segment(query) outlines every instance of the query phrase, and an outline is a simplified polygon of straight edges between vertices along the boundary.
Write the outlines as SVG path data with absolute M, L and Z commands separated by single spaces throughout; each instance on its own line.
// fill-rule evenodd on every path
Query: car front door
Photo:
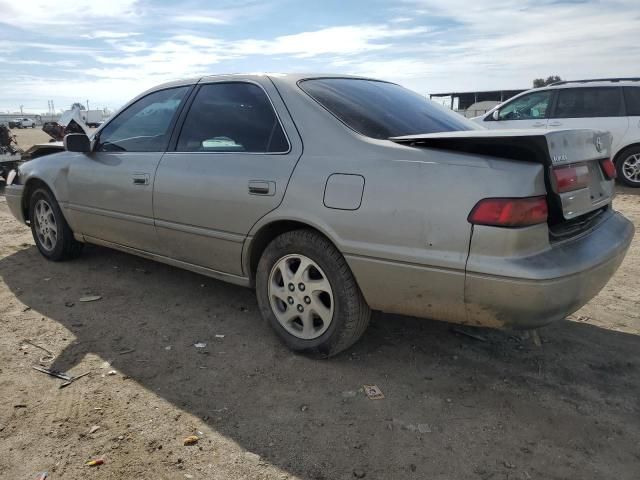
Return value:
M 508 102 L 499 109 L 497 115 L 497 120 L 492 116 L 488 116 L 482 124 L 487 128 L 494 129 L 519 129 L 538 128 L 543 129 L 547 127 L 547 119 L 553 94 L 553 90 L 541 90 L 522 95 Z
M 617 147 L 623 139 L 629 127 L 629 119 L 625 116 L 622 87 L 575 87 L 571 88 L 558 89 L 556 101 L 548 123 L 548 129 L 583 128 L 609 131 L 613 136 L 612 152 L 617 151 Z
M 174 149 L 164 155 L 157 171 L 154 192 L 154 212 L 156 227 L 166 255 L 174 259 L 232 275 L 244 275 L 241 265 L 242 245 L 248 233 L 257 220 L 280 204 L 292 171 L 302 151 L 302 145 L 292 121 L 276 89 L 268 78 L 262 78 L 261 83 L 235 76 L 233 80 L 209 80 L 200 84 L 184 117 Z
M 93 152 L 86 154 L 76 154 L 68 173 L 69 195 L 68 207 L 76 232 L 91 238 L 150 252 L 158 252 L 158 241 L 153 222 L 153 183 L 158 164 L 167 147 L 174 124 L 181 106 L 186 99 L 190 86 L 181 86 L 151 93 L 136 101 L 121 112 L 100 131 L 95 138 Z

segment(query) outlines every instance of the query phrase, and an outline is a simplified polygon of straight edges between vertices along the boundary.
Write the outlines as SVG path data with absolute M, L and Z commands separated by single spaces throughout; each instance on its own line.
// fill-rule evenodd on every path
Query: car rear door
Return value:
M 554 103 L 548 124 L 549 129 L 585 128 L 608 131 L 612 134 L 612 152 L 617 151 L 618 146 L 625 136 L 629 126 L 629 121 L 625 115 L 622 88 L 618 87 L 575 87 L 559 89 Z
M 547 119 L 553 96 L 553 90 L 541 90 L 531 92 L 517 97 L 506 103 L 498 110 L 498 118 L 496 121 L 492 116 L 486 117 L 482 125 L 491 129 L 523 129 L 536 128 L 543 129 L 547 127 Z
M 239 76 L 202 80 L 181 122 L 180 130 L 172 150 L 164 155 L 157 170 L 154 192 L 154 212 L 156 228 L 163 247 L 163 254 L 174 259 L 232 275 L 242 275 L 241 256 L 243 242 L 255 222 L 280 204 L 293 169 L 302 152 L 302 145 L 292 121 L 275 87 L 267 77 L 257 79 Z
M 136 101 L 121 112 L 101 130 L 96 138 L 93 151 L 87 154 L 75 154 L 67 175 L 69 188 L 68 207 L 75 230 L 85 236 L 153 253 L 158 251 L 158 239 L 153 223 L 153 186 L 156 169 L 167 147 L 171 133 L 181 107 L 185 101 L 191 86 L 181 86 L 153 92 Z

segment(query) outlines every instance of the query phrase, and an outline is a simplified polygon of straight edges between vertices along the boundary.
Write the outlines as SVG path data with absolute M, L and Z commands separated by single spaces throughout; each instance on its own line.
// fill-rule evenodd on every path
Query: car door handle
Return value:
M 134 173 L 132 176 L 132 180 L 134 185 L 148 185 L 149 183 L 149 174 L 143 173 Z
M 248 188 L 249 194 L 256 195 L 262 195 L 273 196 L 275 193 L 275 188 L 276 184 L 272 181 L 258 180 L 253 180 L 248 182 Z
M 555 121 L 557 122 L 551 122 L 547 125 L 552 126 L 561 126 L 562 124 L 563 123 L 559 122 Z
M 537 122 L 532 125 L 534 127 L 541 128 L 539 127 L 544 127 L 546 126 L 546 122 Z

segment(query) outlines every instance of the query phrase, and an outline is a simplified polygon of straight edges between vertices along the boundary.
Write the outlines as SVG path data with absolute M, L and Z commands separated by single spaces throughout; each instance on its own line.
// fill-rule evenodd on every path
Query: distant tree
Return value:
M 82 110 L 86 110 L 86 108 L 83 104 L 79 102 L 76 102 L 72 104 L 71 108 L 72 110 L 78 108 L 76 109 Z
M 552 75 L 552 76 L 547 77 L 547 79 L 541 78 L 537 78 L 533 80 L 533 87 L 536 88 L 544 87 L 556 82 L 562 81 L 561 77 L 556 75 Z

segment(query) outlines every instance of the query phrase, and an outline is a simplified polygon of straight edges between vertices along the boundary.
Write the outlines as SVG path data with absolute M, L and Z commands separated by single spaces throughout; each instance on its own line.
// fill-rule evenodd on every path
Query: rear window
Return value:
M 558 90 L 558 97 L 554 117 L 559 118 L 603 117 L 623 116 L 621 90 L 617 87 L 600 87 L 598 88 L 578 88 L 562 89 Z
M 347 126 L 359 133 L 372 138 L 381 139 L 398 136 L 477 129 L 475 125 L 458 114 L 400 86 L 382 81 L 338 78 L 309 79 L 300 83 L 300 87 Z
M 640 87 L 625 87 L 624 91 L 626 103 L 627 115 L 630 116 L 640 116 Z

